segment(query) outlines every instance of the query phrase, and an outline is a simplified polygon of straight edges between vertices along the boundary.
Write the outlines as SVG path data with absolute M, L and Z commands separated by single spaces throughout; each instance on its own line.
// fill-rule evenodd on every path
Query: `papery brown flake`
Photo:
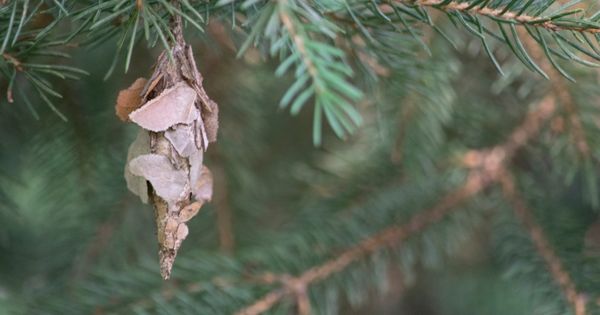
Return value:
M 153 188 L 157 195 L 164 199 L 168 203 L 174 203 L 183 198 L 186 194 L 186 189 L 189 185 L 188 176 L 185 171 L 175 169 L 167 157 L 157 154 L 146 154 L 134 158 L 129 164 L 131 173 L 137 176 L 141 176 L 151 183 Z
M 192 218 L 197 214 L 204 203 L 204 202 L 197 201 L 185 207 L 180 211 L 178 219 L 179 219 L 179 222 L 183 222 L 183 223 L 188 221 Z
M 199 117 L 198 109 L 194 105 L 196 98 L 196 92 L 184 82 L 180 82 L 174 86 L 164 91 L 158 96 L 148 102 L 138 109 L 132 112 L 129 116 L 131 120 L 145 129 L 155 132 L 159 132 L 167 130 L 171 126 L 182 123 L 187 124 L 191 123 Z
M 192 185 L 191 189 L 195 199 L 199 201 L 204 201 L 204 202 L 212 200 L 213 188 L 213 177 L 211 172 L 206 166 L 202 166 L 200 173 L 198 178 L 192 178 L 191 185 Z
M 212 199 L 212 174 L 203 164 L 203 158 L 209 142 L 215 142 L 218 126 L 218 105 L 208 97 L 202 85 L 202 77 L 196 66 L 191 47 L 182 42 L 177 42 L 171 50 L 172 60 L 165 51 L 160 55 L 150 78 L 141 88 L 137 95 L 141 95 L 142 106 L 129 113 L 129 120 L 143 128 L 142 132 L 149 137 L 149 141 L 136 140 L 130 149 L 129 161 L 125 171 L 129 188 L 143 199 L 149 196 L 155 210 L 160 270 L 162 278 L 168 279 L 180 246 L 190 232 L 186 222 L 196 215 L 204 204 Z M 143 142 L 148 150 L 141 150 L 138 145 Z
M 127 162 L 125 169 L 125 177 L 128 189 L 140 198 L 143 203 L 148 203 L 149 198 L 148 193 L 148 188 L 146 179 L 142 176 L 137 176 L 132 173 L 129 165 L 130 161 L 139 156 L 150 153 L 150 137 L 148 131 L 144 130 L 140 130 L 135 140 L 130 146 L 128 151 Z
M 196 144 L 195 137 L 195 132 L 192 125 L 180 124 L 171 129 L 170 129 L 165 132 L 165 136 L 170 142 L 178 153 L 183 157 L 188 157 L 199 149 Z
M 211 111 L 203 111 L 203 115 L 204 121 L 207 137 L 209 142 L 215 142 L 217 139 L 217 134 L 219 125 L 218 122 L 218 116 L 219 110 L 217 105 L 214 101 L 210 100 L 209 106 Z
M 129 121 L 129 114 L 135 110 L 140 107 L 142 98 L 140 94 L 146 83 L 146 78 L 138 78 L 131 86 L 126 89 L 120 91 L 117 98 L 117 102 L 115 108 L 116 114 L 120 120 L 125 121 Z

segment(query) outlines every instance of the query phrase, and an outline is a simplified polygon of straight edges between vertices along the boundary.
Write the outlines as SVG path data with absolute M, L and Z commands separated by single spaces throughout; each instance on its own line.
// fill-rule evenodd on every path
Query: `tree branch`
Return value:
M 431 225 L 438 222 L 447 216 L 456 207 L 477 194 L 499 179 L 504 172 L 505 163 L 541 129 L 542 123 L 553 115 L 555 108 L 555 99 L 549 96 L 543 99 L 536 110 L 530 112 L 522 124 L 515 128 L 508 138 L 506 142 L 487 150 L 477 151 L 471 151 L 465 154 L 465 165 L 471 169 L 467 179 L 462 186 L 449 193 L 430 209 L 416 213 L 405 223 L 399 226 L 392 226 L 366 239 L 345 251 L 335 258 L 307 270 L 299 276 L 286 283 L 280 288 L 274 289 L 252 304 L 236 313 L 238 315 L 255 315 L 260 314 L 268 310 L 286 296 L 293 294 L 294 288 L 298 286 L 306 288 L 315 283 L 325 279 L 334 274 L 343 270 L 352 263 L 380 249 L 387 247 L 397 246 L 411 236 L 422 231 Z
M 513 206 L 516 216 L 528 232 L 538 253 L 543 259 L 547 266 L 554 280 L 559 286 L 568 302 L 572 305 L 576 315 L 586 315 L 586 300 L 583 294 L 579 293 L 570 275 L 565 269 L 560 259 L 545 236 L 542 228 L 536 221 L 534 216 L 517 190 L 513 177 L 509 172 L 505 172 L 499 179 L 506 197 Z
M 293 43 L 301 54 L 303 63 L 305 64 L 313 80 L 316 80 L 319 76 L 318 72 L 306 47 L 304 38 L 297 30 L 292 19 L 289 15 L 287 11 L 289 5 L 287 0 L 279 0 L 278 2 L 279 6 L 277 8 L 279 16 L 283 25 L 289 34 L 291 39 Z
M 548 73 L 550 78 L 549 82 L 551 87 L 551 91 L 559 102 L 566 112 L 571 128 L 571 136 L 576 147 L 583 158 L 590 158 L 590 148 L 587 139 L 586 133 L 581 121 L 580 115 L 568 85 L 563 76 L 551 64 L 538 44 L 532 37 L 528 36 L 524 30 L 520 28 L 519 32 L 522 36 L 524 44 L 530 52 L 533 58 L 537 61 L 544 72 Z
M 544 17 L 532 16 L 511 11 L 504 12 L 504 9 L 499 8 L 495 9 L 479 5 L 473 5 L 473 1 L 467 2 L 450 1 L 446 3 L 446 0 L 418 0 L 414 1 L 408 0 L 393 0 L 394 3 L 408 6 L 431 7 L 448 12 L 454 11 L 474 15 L 486 16 L 495 20 L 504 20 L 507 22 L 544 28 L 551 31 L 572 31 L 584 33 L 600 33 L 600 27 L 595 25 L 578 23 L 569 24 L 565 23 L 558 23 L 549 17 Z

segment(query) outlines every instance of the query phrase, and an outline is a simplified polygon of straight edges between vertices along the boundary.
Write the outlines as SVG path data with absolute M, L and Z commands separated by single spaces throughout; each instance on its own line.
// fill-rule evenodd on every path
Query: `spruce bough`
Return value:
M 0 0 L 0 89 L 4 91 L 0 111 L 0 177 L 0 309 L 12 314 L 33 313 L 70 314 L 95 313 L 306 314 L 383 313 L 376 303 L 414 313 L 410 298 L 425 295 L 437 314 L 595 314 L 599 312 L 597 222 L 600 139 L 598 76 L 600 16 L 590 1 L 469 0 L 223 1 L 164 0 L 54 1 Z M 156 209 L 145 207 L 127 188 Z M 375 303 L 374 295 L 391 297 Z M 155 230 L 160 258 L 156 260 Z

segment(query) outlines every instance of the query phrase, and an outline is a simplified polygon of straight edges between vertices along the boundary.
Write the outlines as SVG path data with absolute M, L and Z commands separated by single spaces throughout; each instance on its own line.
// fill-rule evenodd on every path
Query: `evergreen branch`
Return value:
M 563 109 L 562 116 L 555 121 L 555 131 L 563 132 L 563 125 L 568 125 L 568 130 L 565 148 L 574 148 L 572 156 L 571 150 L 567 150 L 567 159 L 571 160 L 575 159 L 574 167 L 568 168 L 562 172 L 570 183 L 569 174 L 580 170 L 584 175 L 585 188 L 589 190 L 588 196 L 593 205 L 598 206 L 597 177 L 591 170 L 599 160 L 594 153 L 598 145 L 594 140 L 593 134 L 598 132 L 599 126 L 594 123 L 590 123 L 584 124 L 584 118 L 598 114 L 594 103 L 588 104 L 585 97 L 577 97 L 576 87 L 579 91 L 583 88 L 582 84 L 569 86 L 564 78 L 574 81 L 552 58 L 542 35 L 538 33 L 537 37 L 526 35 L 532 32 L 527 28 L 522 28 L 518 30 L 524 39 L 523 43 L 535 61 L 539 63 L 540 68 L 551 77 L 549 81 L 550 91 Z M 560 146 L 560 141 L 550 144 Z
M 549 270 L 554 280 L 558 285 L 562 291 L 565 298 L 572 306 L 576 315 L 586 315 L 586 299 L 584 295 L 578 291 L 574 282 L 571 276 L 565 268 L 546 237 L 542 228 L 537 222 L 531 211 L 527 206 L 523 198 L 517 189 L 513 176 L 508 172 L 504 172 L 499 179 L 505 196 L 513 206 L 515 214 L 521 223 L 527 230 L 533 243 L 538 253 L 543 259 Z
M 445 196 L 437 205 L 427 211 L 420 211 L 416 214 L 405 224 L 389 228 L 371 237 L 364 240 L 355 246 L 345 251 L 333 259 L 307 270 L 298 277 L 290 279 L 283 287 L 272 291 L 250 305 L 238 311 L 236 315 L 256 315 L 265 312 L 287 295 L 292 294 L 300 288 L 305 288 L 343 270 L 352 263 L 384 247 L 389 247 L 397 245 L 411 236 L 440 221 L 460 204 L 471 197 L 475 195 L 489 185 L 489 178 L 483 175 L 484 173 L 476 172 L 469 176 L 464 185 Z
M 551 80 L 549 82 L 552 88 L 551 92 L 556 98 L 561 106 L 565 109 L 571 128 L 571 133 L 575 146 L 583 158 L 590 158 L 590 147 L 588 143 L 586 133 L 584 129 L 573 97 L 566 83 L 561 77 L 560 72 L 553 66 L 549 60 L 544 58 L 544 52 L 539 46 L 537 42 L 531 37 L 527 37 L 524 29 L 518 30 L 523 34 L 525 47 L 530 51 L 533 58 L 539 63 L 542 70 L 549 74 Z
M 486 6 L 487 2 L 477 1 L 463 2 L 443 0 L 418 0 L 414 1 L 406 0 L 394 0 L 395 3 L 411 6 L 426 7 L 431 7 L 448 12 L 457 12 L 488 17 L 506 23 L 526 25 L 543 28 L 552 31 L 573 31 L 583 33 L 600 33 L 600 24 L 595 23 L 595 21 L 586 21 L 584 20 L 571 22 L 561 18 L 581 12 L 581 10 L 577 10 L 566 12 L 560 12 L 550 16 L 539 16 L 542 12 L 538 12 L 534 15 L 523 14 L 527 9 L 527 4 L 518 12 L 511 11 L 515 2 L 516 1 L 512 1 L 502 9 L 498 8 L 491 8 Z
M 574 145 L 578 150 L 583 158 L 590 158 L 590 147 L 587 138 L 587 136 L 581 121 L 580 115 L 574 101 L 573 97 L 565 83 L 566 82 L 556 79 L 551 81 L 553 88 L 553 93 L 555 93 L 557 98 L 566 111 L 568 120 L 570 124 Z
M 169 41 L 175 41 L 175 37 L 169 25 L 170 20 L 175 18 L 182 19 L 200 32 L 204 32 L 201 24 L 204 20 L 199 11 L 190 5 L 189 1 L 185 0 L 172 3 L 166 0 L 137 0 L 132 3 L 121 0 L 111 0 L 103 2 L 92 2 L 79 8 L 73 15 L 75 20 L 79 20 L 85 29 L 86 35 L 89 40 L 85 41 L 83 45 L 96 46 L 120 33 L 117 43 L 115 57 L 105 76 L 106 79 L 113 73 L 118 62 L 119 57 L 125 49 L 124 70 L 128 71 L 134 49 L 139 37 L 144 37 L 149 47 L 154 47 L 159 41 L 165 50 L 170 54 Z M 143 36 L 138 36 L 138 33 L 143 33 Z M 127 47 L 124 46 L 127 41 Z
M 315 81 L 319 76 L 316 67 L 313 62 L 312 58 L 309 54 L 306 47 L 304 38 L 298 32 L 290 16 L 286 10 L 280 9 L 278 13 L 281 20 L 283 24 L 290 36 L 294 44 L 299 51 L 302 57 L 302 61 L 306 66 L 310 75 Z M 279 3 L 283 9 L 289 7 L 287 0 L 279 0 Z
M 292 114 L 298 114 L 310 99 L 314 99 L 315 106 L 313 114 L 313 144 L 320 145 L 322 138 L 322 127 L 324 118 L 338 137 L 343 138 L 348 134 L 353 134 L 363 119 L 352 103 L 362 99 L 363 93 L 350 82 L 353 72 L 352 68 L 346 63 L 344 52 L 333 43 L 340 29 L 314 8 L 312 3 L 302 0 L 280 0 L 266 3 L 251 19 L 253 23 L 252 30 L 240 50 L 240 55 L 251 45 L 256 45 L 263 37 L 270 41 L 269 51 L 272 56 L 279 55 L 281 62 L 275 73 L 279 76 L 293 71 L 295 80 L 282 97 L 280 103 L 281 108 L 289 107 Z M 242 8 L 251 8 L 255 1 L 247 0 L 242 4 Z
M 35 110 L 23 91 L 25 85 L 37 91 L 40 99 L 61 118 L 66 121 L 66 117 L 61 113 L 51 100 L 51 96 L 61 98 L 61 94 L 56 89 L 48 78 L 53 76 L 62 79 L 79 79 L 78 75 L 88 75 L 85 71 L 67 66 L 59 65 L 46 61 L 42 63 L 35 63 L 31 62 L 36 56 L 66 58 L 70 55 L 60 51 L 54 51 L 53 47 L 64 46 L 70 41 L 71 35 L 67 36 L 55 34 L 58 23 L 64 19 L 67 11 L 62 2 L 54 1 L 55 8 L 41 1 L 30 7 L 30 1 L 13 1 L 5 7 L 0 8 L 0 20 L 2 24 L 0 31 L 1 42 L 0 53 L 0 76 L 7 80 L 6 98 L 9 103 L 15 102 L 14 88 L 22 100 L 29 108 L 35 117 L 37 117 Z
M 310 96 L 314 94 L 316 106 L 314 113 L 313 142 L 318 146 L 321 142 L 321 122 L 323 114 L 338 137 L 344 137 L 346 133 L 353 133 L 355 129 L 354 125 L 359 125 L 362 119 L 359 114 L 346 99 L 350 99 L 356 101 L 362 98 L 362 93 L 346 81 L 353 71 L 344 63 L 342 51 L 326 43 L 316 41 L 309 36 L 307 31 L 308 27 L 303 25 L 300 21 L 300 12 L 296 13 L 296 4 L 292 5 L 288 0 L 279 0 L 278 5 L 275 9 L 294 47 L 298 50 L 299 57 L 293 51 L 286 61 L 289 62 L 299 58 L 296 76 L 297 81 L 282 98 L 281 106 L 286 106 L 291 103 L 291 113 L 298 113 Z M 329 28 L 325 19 L 321 17 L 320 21 L 316 19 L 310 22 L 315 23 L 314 27 Z M 302 83 L 309 78 L 312 83 L 301 93 Z M 285 60 L 277 70 L 280 74 L 286 71 Z M 305 67 L 308 73 L 308 77 L 303 77 L 301 69 Z M 333 30 L 326 30 L 323 35 L 332 36 Z M 305 16 L 317 12 L 304 12 Z
M 340 17 L 331 12 L 337 22 L 358 24 L 357 28 L 368 35 L 370 30 L 380 30 L 384 24 L 392 25 L 401 24 L 415 37 L 405 17 L 429 25 L 456 47 L 455 43 L 432 21 L 428 8 L 434 8 L 445 13 L 455 26 L 461 26 L 481 40 L 487 54 L 501 74 L 504 73 L 489 47 L 487 35 L 506 44 L 518 59 L 531 70 L 547 78 L 546 74 L 527 53 L 517 30 L 517 25 L 528 29 L 527 37 L 533 37 L 543 49 L 553 66 L 565 77 L 572 79 L 553 58 L 557 57 L 564 60 L 571 60 L 589 66 L 596 65 L 580 58 L 569 49 L 574 49 L 595 59 L 600 61 L 600 53 L 596 48 L 600 26 L 597 13 L 589 18 L 572 16 L 584 11 L 580 8 L 569 10 L 574 3 L 565 4 L 550 13 L 545 14 L 555 2 L 550 0 L 537 2 L 529 1 L 521 6 L 518 1 L 504 2 L 477 1 L 425 0 L 415 1 L 395 0 L 381 2 L 367 1 L 354 4 L 355 11 L 366 12 L 361 17 L 348 8 L 351 18 Z M 481 21 L 482 17 L 491 20 L 497 27 L 493 28 Z M 338 15 L 340 10 L 334 11 Z M 592 34 L 592 39 L 588 38 Z
M 465 164 L 471 171 L 463 185 L 449 193 L 430 209 L 418 212 L 409 219 L 405 224 L 388 228 L 364 240 L 332 259 L 305 271 L 298 277 L 293 277 L 282 287 L 271 291 L 250 305 L 238 311 L 236 315 L 258 315 L 268 310 L 286 296 L 294 293 L 300 288 L 305 288 L 343 270 L 351 264 L 382 248 L 396 246 L 415 234 L 442 220 L 459 205 L 481 192 L 492 184 L 501 179 L 505 172 L 505 164 L 513 157 L 517 150 L 526 145 L 531 138 L 538 134 L 544 121 L 551 117 L 555 110 L 555 101 L 553 97 L 546 97 L 539 104 L 537 109 L 529 113 L 522 124 L 516 127 L 505 142 L 487 150 L 472 151 L 465 154 L 464 158 Z
M 415 92 L 411 93 L 400 102 L 404 105 L 399 114 L 398 123 L 398 135 L 392 149 L 390 158 L 394 161 L 394 163 L 399 165 L 404 161 L 405 153 L 403 148 L 407 139 L 406 135 L 409 131 L 407 127 L 412 119 L 417 114 L 417 104 L 419 93 Z M 427 28 L 422 36 L 422 42 L 424 47 L 428 47 L 430 44 L 433 37 L 433 29 Z M 439 15 L 433 15 L 433 20 L 437 19 Z

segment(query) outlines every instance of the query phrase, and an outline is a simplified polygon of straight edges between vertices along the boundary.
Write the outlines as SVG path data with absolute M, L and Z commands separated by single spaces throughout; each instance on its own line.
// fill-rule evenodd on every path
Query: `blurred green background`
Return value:
M 113 112 L 117 93 L 139 77 L 147 77 L 160 50 L 136 46 L 128 74 L 119 69 L 106 80 L 102 80 L 115 53 L 113 40 L 93 49 L 76 49 L 71 63 L 91 73 L 79 81 L 54 81 L 64 98 L 56 106 L 69 119 L 65 123 L 30 91 L 25 90 L 40 118 L 36 118 L 23 102 L 0 104 L 0 314 L 229 314 L 267 292 L 268 286 L 246 281 L 248 274 L 263 271 L 298 274 L 376 232 L 435 204 L 445 193 L 460 185 L 465 176 L 459 157 L 467 151 L 500 144 L 542 95 L 549 93 L 548 82 L 528 71 L 503 47 L 493 47 L 507 75 L 501 78 L 475 39 L 457 31 L 457 51 L 439 36 L 431 38 L 432 57 L 417 49 L 399 55 L 398 62 L 412 65 L 375 80 L 359 69 L 356 76 L 367 95 L 358 106 L 365 120 L 358 133 L 342 141 L 324 127 L 324 145 L 315 148 L 311 141 L 312 109 L 308 107 L 295 117 L 276 105 L 294 78 L 273 76 L 276 64 L 252 48 L 239 59 L 223 38 L 218 22 L 202 38 L 189 34 L 208 94 L 220 105 L 219 141 L 208 149 L 207 164 L 215 174 L 215 199 L 190 222 L 190 234 L 183 245 L 174 269 L 173 280 L 162 282 L 158 272 L 153 210 L 128 192 L 122 175 L 128 148 L 136 133 L 136 126 L 119 121 Z M 567 314 L 570 310 L 499 191 L 493 188 L 472 199 L 451 217 L 398 247 L 381 251 L 310 290 L 314 313 L 452 315 Z M 597 190 L 588 177 L 597 178 L 598 167 L 575 164 L 568 134 L 545 129 L 533 143 L 519 154 L 511 167 L 567 268 L 585 292 L 600 292 L 597 259 L 582 254 L 586 231 L 597 216 L 593 201 Z M 597 74 L 574 69 L 581 83 L 571 86 L 580 103 L 593 109 L 598 99 Z M 272 312 L 293 314 L 294 304 L 287 299 Z M 409 50 L 417 44 L 403 35 Z

